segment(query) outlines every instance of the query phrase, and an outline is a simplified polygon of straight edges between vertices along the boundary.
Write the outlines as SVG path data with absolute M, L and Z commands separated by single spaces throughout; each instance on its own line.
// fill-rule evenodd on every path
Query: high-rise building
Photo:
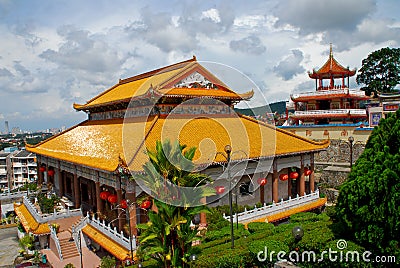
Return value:
M 5 134 L 9 134 L 9 126 L 8 121 L 5 121 Z

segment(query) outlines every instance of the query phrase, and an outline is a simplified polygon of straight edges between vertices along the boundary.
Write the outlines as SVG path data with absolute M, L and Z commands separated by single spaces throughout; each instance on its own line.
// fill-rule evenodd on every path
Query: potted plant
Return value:
M 59 231 L 60 225 L 57 223 L 52 223 L 51 226 L 55 231 L 57 234 Z

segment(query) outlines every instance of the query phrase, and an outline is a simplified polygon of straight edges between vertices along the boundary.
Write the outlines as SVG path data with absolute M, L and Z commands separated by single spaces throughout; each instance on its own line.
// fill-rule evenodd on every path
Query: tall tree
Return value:
M 387 93 L 392 92 L 394 88 L 400 81 L 400 48 L 391 48 L 387 47 L 373 52 L 369 54 L 367 58 L 362 60 L 362 66 L 357 76 L 356 80 L 359 85 L 361 84 L 365 85 L 360 89 L 365 91 L 367 95 L 371 95 L 373 91 L 376 97 L 377 92 Z
M 149 223 L 137 226 L 143 231 L 139 238 L 140 244 L 140 255 L 145 258 L 153 258 L 157 260 L 160 267 L 185 267 L 191 252 L 191 248 L 192 242 L 198 231 L 197 229 L 191 226 L 192 219 L 201 212 L 207 212 L 210 210 L 204 205 L 199 206 L 201 198 L 214 194 L 215 192 L 212 188 L 204 187 L 199 187 L 211 180 L 208 176 L 194 172 L 194 165 L 192 161 L 195 153 L 195 148 L 186 149 L 186 145 L 181 145 L 177 142 L 172 144 L 168 141 L 162 143 L 157 141 L 155 151 L 148 151 L 149 160 L 144 166 L 145 174 L 136 178 L 142 180 L 151 191 L 154 198 L 154 203 L 157 208 L 157 211 L 148 211 Z M 182 187 L 190 187 L 183 190 Z
M 355 235 L 356 239 L 369 250 L 381 253 L 395 255 L 397 260 L 400 260 L 400 146 L 400 111 L 389 115 L 387 119 L 382 119 L 378 126 L 373 131 L 366 145 L 366 148 L 353 167 L 346 182 L 342 184 L 336 207 L 339 218 L 343 219 L 345 225 L 349 232 Z

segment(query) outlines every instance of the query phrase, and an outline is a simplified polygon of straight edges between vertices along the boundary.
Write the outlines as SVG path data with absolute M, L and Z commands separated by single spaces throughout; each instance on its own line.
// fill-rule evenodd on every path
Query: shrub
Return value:
M 264 236 L 266 233 L 272 235 L 274 232 L 275 227 L 272 223 L 258 222 L 252 222 L 247 225 L 248 231 L 251 233 L 263 232 Z

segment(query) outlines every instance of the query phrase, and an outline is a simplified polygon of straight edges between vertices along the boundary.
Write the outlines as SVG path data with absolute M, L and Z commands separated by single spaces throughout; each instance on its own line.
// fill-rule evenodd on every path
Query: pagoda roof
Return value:
M 71 128 L 36 145 L 27 145 L 27 150 L 42 155 L 72 163 L 110 172 L 116 171 L 121 160 L 126 163 L 131 171 L 139 173 L 143 172 L 142 166 L 149 160 L 145 151 L 155 149 L 156 141 L 175 140 L 190 147 L 198 147 L 194 159 L 196 164 L 206 164 L 222 162 L 226 162 L 225 158 L 215 152 L 222 152 L 226 144 L 231 144 L 234 151 L 244 151 L 247 159 L 271 158 L 277 156 L 291 155 L 323 150 L 329 146 L 329 141 L 318 142 L 310 140 L 243 115 L 222 114 L 195 118 L 183 115 L 174 116 L 158 116 L 137 118 L 100 120 L 85 121 Z M 240 154 L 232 155 L 232 160 L 243 159 L 244 155 Z M 125 157 L 124 152 L 130 153 Z
M 336 59 L 334 58 L 332 50 L 332 45 L 330 45 L 330 52 L 328 60 L 325 63 L 320 69 L 316 70 L 314 69 L 312 73 L 310 72 L 308 73 L 310 78 L 317 79 L 326 79 L 335 78 L 350 77 L 355 75 L 356 71 L 356 69 L 351 70 L 348 68 L 343 67 L 342 65 L 338 63 Z
M 74 104 L 73 107 L 77 110 L 89 110 L 96 107 L 106 106 L 123 102 L 128 102 L 134 98 L 149 98 L 150 96 L 161 97 L 192 97 L 209 98 L 228 99 L 237 101 L 250 99 L 253 95 L 253 90 L 243 94 L 236 93 L 201 65 L 197 61 L 195 57 L 191 59 L 187 60 L 128 78 L 121 80 L 117 84 L 83 104 Z M 201 80 L 199 83 L 196 79 Z

